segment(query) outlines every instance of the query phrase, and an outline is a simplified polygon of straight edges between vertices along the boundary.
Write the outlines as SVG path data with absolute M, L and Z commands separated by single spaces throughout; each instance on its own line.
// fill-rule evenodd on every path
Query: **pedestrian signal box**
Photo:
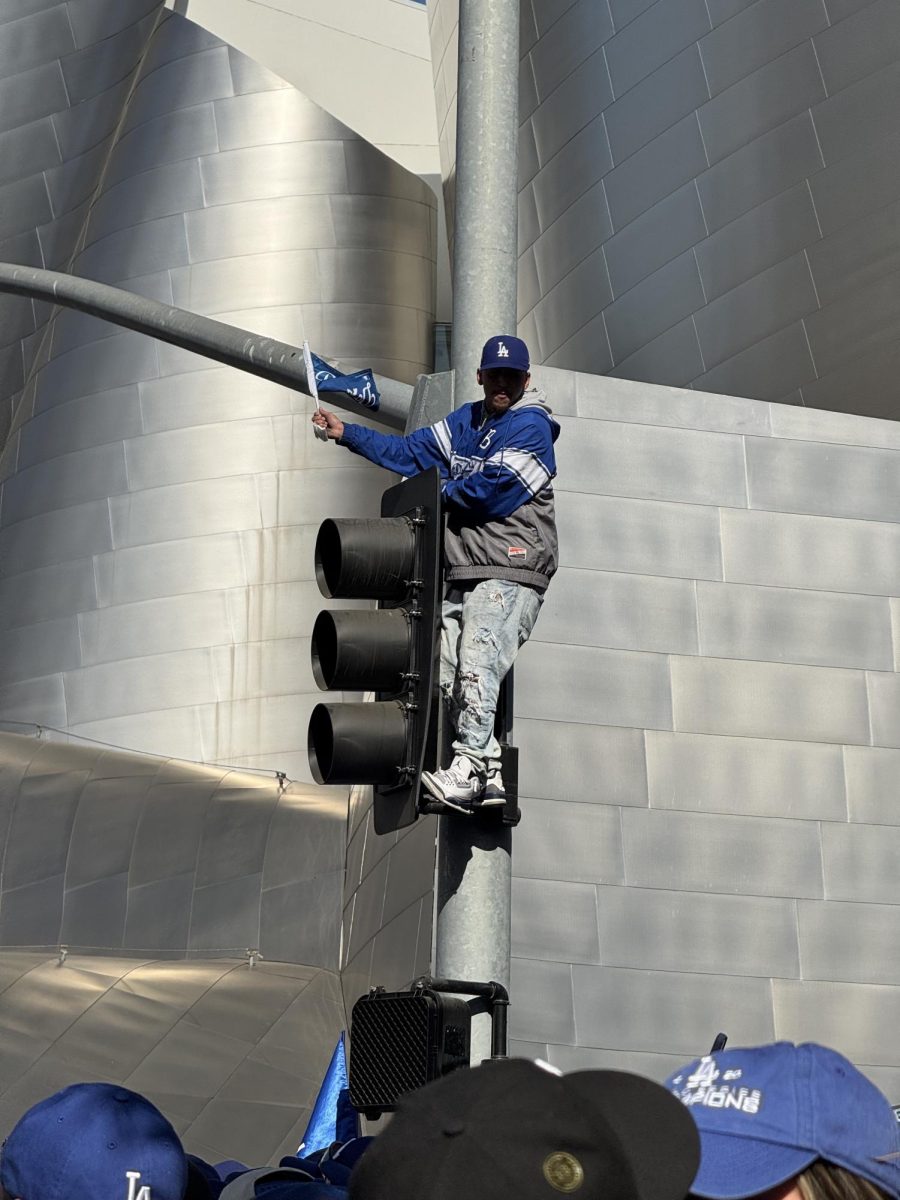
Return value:
M 440 473 L 433 468 L 389 489 L 383 494 L 380 517 L 365 519 L 326 519 L 319 528 L 315 551 L 315 571 L 321 593 L 329 599 L 368 599 L 378 602 L 375 609 L 325 609 L 318 614 L 312 633 L 312 668 L 318 687 L 327 690 L 373 693 L 375 698 L 352 702 L 319 703 L 312 712 L 308 732 L 308 754 L 313 777 L 322 784 L 372 784 L 374 788 L 374 825 L 377 833 L 389 833 L 416 820 L 421 771 L 434 768 L 438 639 L 442 585 L 442 531 Z

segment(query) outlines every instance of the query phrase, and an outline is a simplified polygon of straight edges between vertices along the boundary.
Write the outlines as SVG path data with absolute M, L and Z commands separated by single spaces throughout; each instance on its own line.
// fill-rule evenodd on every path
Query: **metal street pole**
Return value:
M 482 344 L 493 333 L 515 333 L 517 321 L 517 271 L 519 0 L 460 0 L 453 288 L 452 364 L 456 374 L 455 403 L 459 405 L 471 399 Z M 476 819 L 448 816 L 439 820 L 434 974 L 440 977 L 509 984 L 510 952 L 511 833 L 507 826 L 485 827 Z M 482 1014 L 473 1021 L 471 1059 L 474 1064 L 491 1055 L 490 1017 Z

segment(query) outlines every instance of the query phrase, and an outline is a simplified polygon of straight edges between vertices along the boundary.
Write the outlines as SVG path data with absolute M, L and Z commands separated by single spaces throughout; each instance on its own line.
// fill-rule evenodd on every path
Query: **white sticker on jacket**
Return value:
M 513 560 L 525 559 L 527 555 L 527 549 L 519 546 L 509 546 L 507 551 L 508 559 Z

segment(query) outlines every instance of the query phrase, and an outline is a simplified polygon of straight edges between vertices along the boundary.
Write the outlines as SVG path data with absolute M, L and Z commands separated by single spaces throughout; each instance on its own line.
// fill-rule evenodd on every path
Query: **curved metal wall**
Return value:
M 878 416 L 900 416 L 896 365 L 900 338 L 900 173 L 896 168 L 900 87 L 900 8 L 891 0 L 630 0 L 522 0 L 519 328 L 541 362 L 576 370 Z M 452 178 L 457 0 L 434 0 L 431 17 L 438 114 L 445 179 Z
M 312 438 L 307 398 L 79 314 L 39 311 L 40 332 L 16 325 L 6 359 L 26 366 L 26 386 L 10 408 L 12 426 L 0 462 L 0 719 L 36 722 L 164 756 L 267 766 L 306 780 L 305 732 L 309 709 L 320 698 L 309 669 L 308 634 L 322 601 L 313 579 L 312 544 L 321 517 L 370 508 L 385 484 L 381 472 Z M 20 240 L 0 245 L 0 257 L 58 266 L 297 343 L 305 337 L 324 355 L 410 381 L 428 366 L 434 287 L 435 202 L 431 190 L 283 82 L 155 0 L 81 0 L 67 5 L 31 4 L 28 17 L 12 21 L 13 3 L 0 0 L 0 89 L 16 103 L 0 105 L 19 150 L 4 157 L 17 178 L 0 202 L 4 230 Z M 23 382 L 17 365 L 1 373 L 7 395 Z

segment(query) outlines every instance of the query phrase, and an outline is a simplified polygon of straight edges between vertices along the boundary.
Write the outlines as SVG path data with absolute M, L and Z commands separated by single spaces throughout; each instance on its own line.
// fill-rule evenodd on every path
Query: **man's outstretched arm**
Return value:
M 376 464 L 401 475 L 412 476 L 433 466 L 437 467 L 445 478 L 449 470 L 449 433 L 445 433 L 445 422 L 440 422 L 437 426 L 421 429 L 404 436 L 387 434 L 359 425 L 343 422 L 336 414 L 320 408 L 312 417 L 313 424 L 326 431 L 328 438 Z

